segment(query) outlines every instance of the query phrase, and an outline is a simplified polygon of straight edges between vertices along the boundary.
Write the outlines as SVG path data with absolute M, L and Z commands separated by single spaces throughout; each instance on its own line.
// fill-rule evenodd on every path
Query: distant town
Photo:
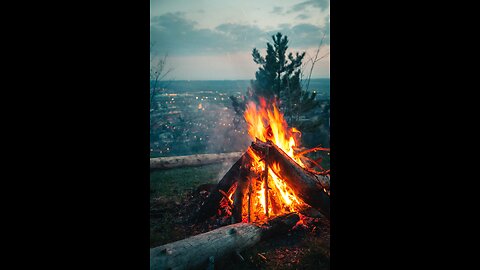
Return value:
M 150 147 L 151 157 L 164 156 L 187 155 L 203 153 L 215 153 L 239 151 L 245 151 L 250 141 L 244 121 L 236 126 L 234 122 L 235 114 L 229 96 L 233 95 L 239 97 L 244 94 L 249 85 L 249 81 L 173 81 L 171 82 L 164 82 L 154 101 L 156 107 L 151 109 Z M 324 120 L 318 130 L 311 132 L 303 132 L 302 140 L 310 141 L 314 144 L 322 144 L 328 147 L 329 141 L 329 108 L 330 98 L 329 79 L 317 79 L 311 81 L 310 87 L 311 91 L 318 91 L 317 99 L 321 101 L 321 106 L 312 113 L 316 117 L 320 117 Z

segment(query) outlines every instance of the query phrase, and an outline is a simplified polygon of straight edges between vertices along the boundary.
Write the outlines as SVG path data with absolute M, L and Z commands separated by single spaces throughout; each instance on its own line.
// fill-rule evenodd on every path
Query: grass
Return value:
M 150 199 L 161 197 L 168 198 L 173 198 L 185 194 L 187 191 L 196 189 L 199 185 L 218 182 L 226 171 L 230 168 L 233 162 L 222 164 L 222 163 L 206 165 L 198 167 L 186 167 L 152 171 L 150 174 Z M 326 169 L 330 169 L 330 156 L 323 153 L 318 153 L 315 158 L 322 156 L 323 158 L 321 166 Z
M 194 190 L 202 184 L 217 183 L 229 168 L 233 164 L 211 164 L 198 167 L 187 167 L 164 170 L 158 170 L 150 172 L 150 201 L 152 202 L 154 198 L 160 198 L 166 202 L 166 206 L 171 207 L 175 207 L 175 201 L 180 201 L 181 197 L 185 196 L 188 191 Z M 150 219 L 150 243 L 151 247 L 185 238 L 182 231 L 177 228 L 175 212 L 165 211 L 163 215 Z M 316 266 L 319 269 L 329 269 L 329 259 L 325 252 L 329 250 L 323 242 L 319 242 L 315 239 L 311 239 L 303 244 L 308 246 L 310 252 L 303 259 L 303 263 Z M 329 157 L 327 157 L 322 165 L 328 168 Z M 286 269 L 284 265 L 277 269 Z M 247 267 L 238 269 L 252 269 Z M 257 255 L 254 251 L 253 255 Z
M 162 243 L 167 243 L 175 240 L 182 239 L 186 237 L 177 225 L 176 212 L 166 209 L 176 207 L 175 202 L 180 202 L 182 197 L 184 197 L 188 191 L 194 190 L 199 186 L 203 184 L 213 183 L 217 183 L 224 174 L 226 170 L 230 168 L 232 164 L 219 164 L 212 164 L 199 167 L 187 167 L 153 171 L 150 174 L 150 201 L 153 202 L 154 198 L 162 199 L 164 205 L 160 207 L 164 209 L 162 215 L 150 219 L 150 243 L 151 247 L 157 246 Z
M 187 167 L 164 170 L 158 170 L 150 173 L 150 196 L 151 200 L 157 197 L 173 198 L 181 195 L 196 188 L 202 184 L 217 183 L 222 176 L 221 174 L 225 169 L 226 166 L 222 164 L 212 164 L 199 167 Z

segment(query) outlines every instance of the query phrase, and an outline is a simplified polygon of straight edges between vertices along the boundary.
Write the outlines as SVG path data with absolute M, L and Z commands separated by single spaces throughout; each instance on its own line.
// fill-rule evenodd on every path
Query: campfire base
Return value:
M 277 164 L 285 177 L 283 178 L 287 183 L 304 202 L 318 210 L 326 217 L 330 219 L 330 174 L 325 175 L 303 168 L 299 165 L 281 149 L 269 141 L 265 142 L 258 140 L 251 144 L 250 148 L 261 155 L 268 164 Z M 234 200 L 233 216 L 234 222 L 240 222 L 242 219 L 242 202 L 246 199 L 247 187 L 246 176 L 249 170 L 248 164 L 253 160 L 246 151 L 242 156 L 230 169 L 219 182 L 197 214 L 196 219 L 197 224 L 216 214 L 220 201 L 233 185 L 237 184 Z M 268 206 L 268 193 L 265 194 L 266 204 Z

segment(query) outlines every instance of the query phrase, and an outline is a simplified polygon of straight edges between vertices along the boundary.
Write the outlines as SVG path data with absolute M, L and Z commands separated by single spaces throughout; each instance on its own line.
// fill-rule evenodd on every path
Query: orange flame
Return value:
M 247 151 L 252 158 L 251 170 L 260 176 L 259 181 L 251 181 L 252 196 L 249 210 L 245 199 L 243 203 L 243 208 L 248 210 L 255 218 L 251 221 L 258 222 L 266 221 L 267 215 L 267 205 L 268 207 L 268 216 L 271 217 L 290 212 L 295 212 L 304 206 L 304 202 L 296 196 L 294 192 L 282 178 L 282 174 L 278 163 L 269 164 L 268 168 L 267 184 L 263 177 L 263 173 L 265 169 L 265 162 L 253 151 L 249 148 Z M 259 106 L 252 102 L 248 103 L 244 116 L 248 126 L 248 133 L 252 140 L 260 139 L 265 142 L 269 140 L 281 149 L 301 166 L 305 167 L 299 157 L 294 156 L 294 148 L 300 144 L 296 140 L 301 133 L 295 128 L 289 129 L 283 115 L 274 104 L 269 107 L 265 99 L 261 98 Z M 266 200 L 265 184 L 268 185 L 268 203 Z M 247 211 L 243 211 L 244 216 L 242 220 L 246 220 L 245 216 Z
M 300 134 L 300 131 L 295 128 L 289 129 L 287 123 L 278 109 L 274 104 L 269 108 L 266 103 L 265 99 L 261 98 L 260 101 L 261 105 L 258 109 L 254 102 L 248 102 L 244 117 L 248 125 L 248 133 L 252 140 L 259 139 L 263 141 L 271 140 L 274 143 L 285 152 L 289 156 L 297 162 L 300 166 L 305 167 L 300 158 L 294 156 L 294 149 L 298 144 L 293 135 L 295 133 Z

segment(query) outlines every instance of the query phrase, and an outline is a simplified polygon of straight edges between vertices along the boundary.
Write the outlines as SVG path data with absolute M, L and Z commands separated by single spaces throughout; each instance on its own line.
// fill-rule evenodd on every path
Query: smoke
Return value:
M 204 133 L 206 140 L 206 147 L 205 152 L 208 153 L 244 152 L 249 147 L 251 141 L 248 135 L 248 131 L 245 122 L 238 126 L 240 127 L 235 127 L 232 120 L 236 116 L 230 104 L 226 105 L 204 100 L 199 103 L 202 109 L 198 109 L 202 116 L 200 116 L 210 124 L 204 131 Z

